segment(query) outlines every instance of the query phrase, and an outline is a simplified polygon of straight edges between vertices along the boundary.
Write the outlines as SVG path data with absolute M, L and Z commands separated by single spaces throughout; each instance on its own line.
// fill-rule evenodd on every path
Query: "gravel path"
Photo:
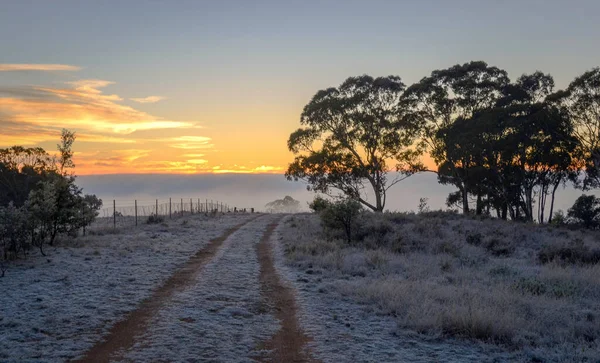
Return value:
M 265 354 L 260 348 L 262 342 L 267 340 L 277 332 L 280 326 L 263 299 L 259 278 L 260 266 L 257 256 L 256 247 L 270 223 L 276 222 L 277 216 L 264 216 L 245 225 L 226 239 L 216 254 L 197 276 L 196 281 L 183 291 L 176 293 L 168 304 L 158 311 L 150 323 L 146 333 L 136 339 L 137 343 L 123 354 L 124 361 L 183 361 L 224 362 L 253 362 Z

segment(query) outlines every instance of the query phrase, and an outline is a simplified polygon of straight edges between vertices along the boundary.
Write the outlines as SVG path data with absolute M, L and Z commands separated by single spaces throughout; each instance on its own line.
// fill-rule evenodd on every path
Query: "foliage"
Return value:
M 316 196 L 310 204 L 309 202 L 309 207 L 312 211 L 316 213 L 320 213 L 331 205 L 330 201 L 320 196 Z
M 338 87 L 319 91 L 305 107 L 301 116 L 302 127 L 291 134 L 288 141 L 288 149 L 297 155 L 286 171 L 287 180 L 306 180 L 311 190 L 328 194 L 331 189 L 337 189 L 346 196 L 356 200 L 373 211 L 380 212 L 385 208 L 387 189 L 424 167 L 417 161 L 422 151 L 418 143 L 415 144 L 418 129 L 411 118 L 406 117 L 400 102 L 405 86 L 397 76 L 373 78 L 366 75 L 356 77 L 351 77 Z M 364 193 L 365 184 L 369 185 L 375 197 L 375 204 L 368 202 Z M 398 177 L 388 180 L 392 172 L 399 172 Z M 389 165 L 390 161 L 396 162 L 393 167 Z
M 421 213 L 426 213 L 430 211 L 430 209 L 428 205 L 428 198 L 424 197 L 423 197 L 419 199 L 418 212 L 418 213 L 423 214 Z
M 345 237 L 347 242 L 351 244 L 354 234 L 358 230 L 357 220 L 361 213 L 362 208 L 360 203 L 352 199 L 346 199 L 338 201 L 332 203 L 320 213 L 321 220 L 325 228 L 334 231 L 339 230 L 343 231 Z
M 590 228 L 594 229 L 600 227 L 600 198 L 590 195 L 582 195 L 577 199 L 573 205 L 568 211 L 568 217 L 578 223 L 582 224 L 586 228 Z
M 584 73 L 572 81 L 566 90 L 557 92 L 551 96 L 551 102 L 564 111 L 572 122 L 574 126 L 572 135 L 578 140 L 577 150 L 586 171 L 586 176 L 583 186 L 585 188 L 592 187 L 596 187 L 600 185 L 600 111 L 600 70 L 600 66 Z
M 41 148 L 25 148 L 21 146 L 14 146 L 6 149 L 0 149 L 0 206 L 8 206 L 10 202 L 17 207 L 23 206 L 28 197 L 31 190 L 37 188 L 39 182 L 56 172 L 55 161 L 46 151 Z
M 78 229 L 91 224 L 98 214 L 103 202 L 94 195 L 82 195 L 82 189 L 75 184 L 75 176 L 69 171 L 74 167 L 72 146 L 75 140 L 75 134 L 67 130 L 63 130 L 58 148 L 60 155 L 59 159 L 51 157 L 41 148 L 28 149 L 18 146 L 0 150 L 0 183 L 5 187 L 0 194 L 0 239 L 2 243 L 2 259 L 14 258 L 20 252 L 25 253 L 32 246 L 37 246 L 43 255 L 44 244 L 52 245 L 59 234 L 74 234 Z
M 15 207 L 12 203 L 5 207 L 0 206 L 0 261 L 16 258 L 22 252 L 24 256 L 31 247 L 29 231 L 29 213 L 25 207 Z
M 148 224 L 159 224 L 163 222 L 164 222 L 164 217 L 161 216 L 156 214 L 150 214 L 146 222 Z
M 566 264 L 596 264 L 600 263 L 600 249 L 591 249 L 583 243 L 583 241 L 579 239 L 575 239 L 575 240 L 566 244 L 558 245 L 551 245 L 545 246 L 539 251 L 538 256 L 539 261 L 544 264 L 555 262 Z
M 266 204 L 265 207 L 268 213 L 295 213 L 299 212 L 300 208 L 300 202 L 294 199 L 290 196 L 285 196 L 283 199 L 279 199 Z

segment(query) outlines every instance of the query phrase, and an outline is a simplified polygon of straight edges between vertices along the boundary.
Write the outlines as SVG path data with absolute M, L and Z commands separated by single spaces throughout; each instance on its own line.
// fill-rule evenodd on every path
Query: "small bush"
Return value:
M 568 217 L 587 228 L 594 229 L 600 227 L 600 198 L 590 195 L 582 195 L 577 199 L 572 207 L 568 211 Z
M 164 222 L 164 217 L 161 216 L 156 214 L 151 214 L 148 218 L 146 222 L 148 224 L 159 224 Z
M 481 233 L 468 233 L 466 237 L 466 242 L 469 244 L 476 246 L 480 246 L 482 243 L 483 237 Z
M 343 231 L 347 242 L 351 243 L 355 233 L 358 228 L 357 220 L 361 212 L 362 208 L 359 202 L 351 199 L 345 199 L 347 200 L 338 201 L 332 204 L 321 212 L 321 220 L 325 228 L 335 231 Z
M 309 208 L 315 212 L 316 213 L 320 213 L 326 209 L 331 206 L 332 203 L 330 201 L 319 196 L 316 196 L 310 204 L 309 202 Z
M 503 256 L 510 256 L 514 252 L 515 248 L 513 245 L 503 240 L 496 238 L 491 238 L 486 244 L 486 250 L 496 257 Z
M 581 239 L 577 239 L 567 244 L 545 246 L 538 252 L 538 260 L 543 264 L 553 262 L 557 262 L 565 264 L 595 264 L 600 263 L 600 249 L 590 249 L 587 245 L 586 247 Z
M 556 298 L 561 298 L 573 296 L 577 293 L 577 287 L 573 284 L 566 281 L 545 282 L 535 278 L 522 278 L 513 285 L 515 289 L 524 293 L 537 296 L 546 295 Z
M 394 226 L 387 219 L 379 218 L 379 215 L 363 215 L 356 231 L 355 240 L 360 241 L 364 241 L 367 239 L 371 240 L 375 242 L 373 247 L 381 246 L 383 244 L 387 242 L 388 236 L 390 234 L 394 231 Z

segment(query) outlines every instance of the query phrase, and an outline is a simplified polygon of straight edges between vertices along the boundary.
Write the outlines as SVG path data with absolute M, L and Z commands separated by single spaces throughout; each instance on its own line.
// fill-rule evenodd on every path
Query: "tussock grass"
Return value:
M 478 220 L 451 213 L 430 212 L 418 215 L 404 213 L 362 214 L 355 241 L 349 243 L 321 231 L 317 215 L 299 216 L 283 233 L 283 241 L 289 262 L 299 267 L 321 269 L 333 282 L 337 292 L 363 303 L 377 313 L 393 315 L 401 328 L 439 338 L 450 337 L 483 342 L 523 353 L 523 359 L 547 361 L 596 361 L 600 355 L 600 236 L 598 232 L 572 230 L 487 219 Z

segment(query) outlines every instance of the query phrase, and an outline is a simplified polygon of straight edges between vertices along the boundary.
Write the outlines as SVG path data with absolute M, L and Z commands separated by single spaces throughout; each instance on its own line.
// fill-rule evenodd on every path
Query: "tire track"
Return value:
M 136 343 L 136 338 L 142 335 L 147 329 L 151 319 L 172 297 L 177 292 L 196 282 L 196 277 L 202 269 L 215 255 L 225 240 L 242 227 L 258 218 L 258 216 L 228 229 L 223 235 L 213 239 L 186 262 L 184 266 L 172 275 L 157 289 L 153 292 L 151 296 L 141 302 L 137 309 L 131 312 L 122 320 L 113 325 L 108 334 L 103 340 L 98 342 L 92 347 L 79 359 L 75 362 L 106 362 L 117 359 L 119 355 L 126 351 Z
M 297 310 L 293 288 L 287 286 L 283 284 L 275 267 L 272 248 L 270 242 L 271 237 L 275 229 L 284 217 L 280 217 L 276 222 L 269 224 L 261 240 L 256 249 L 260 264 L 260 274 L 261 292 L 267 302 L 274 311 L 275 317 L 281 322 L 281 328 L 268 340 L 262 343 L 259 348 L 269 352 L 269 356 L 259 358 L 263 362 L 317 362 L 310 354 L 307 344 L 312 339 L 303 332 L 298 323 Z

